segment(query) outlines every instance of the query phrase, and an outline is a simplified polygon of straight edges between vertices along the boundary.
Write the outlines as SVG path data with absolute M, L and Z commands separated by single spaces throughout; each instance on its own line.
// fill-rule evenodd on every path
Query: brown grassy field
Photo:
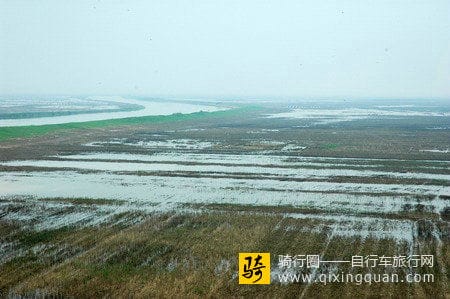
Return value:
M 235 278 L 237 274 L 237 252 L 247 251 L 254 252 L 266 251 L 282 254 L 289 252 L 321 252 L 326 258 L 345 259 L 356 253 L 366 254 L 390 255 L 408 250 L 391 240 L 332 237 L 332 225 L 325 225 L 318 231 L 313 229 L 324 221 L 291 219 L 275 213 L 254 213 L 230 211 L 225 208 L 220 211 L 195 214 L 183 214 L 171 213 L 147 216 L 143 222 L 137 225 L 116 225 L 112 224 L 94 228 L 74 229 L 64 229 L 14 234 L 15 227 L 2 225 L 2 235 L 12 233 L 11 238 L 17 239 L 26 245 L 23 255 L 12 259 L 1 267 L 0 281 L 3 294 L 56 295 L 83 297 L 111 296 L 116 297 L 134 296 L 138 297 L 217 296 L 233 296 L 237 294 L 245 296 L 295 297 L 305 292 L 305 297 L 365 297 L 371 295 L 401 297 L 405 295 L 416 297 L 438 297 L 447 291 L 447 278 L 441 270 L 448 268 L 449 254 L 448 241 L 442 248 L 442 255 L 433 271 L 436 281 L 432 284 L 410 284 L 402 283 L 362 285 L 342 284 L 300 284 L 296 283 L 285 285 L 275 283 L 269 286 L 246 286 L 238 285 Z M 417 249 L 421 252 L 436 252 L 436 245 L 425 232 L 418 240 Z M 344 266 L 340 271 L 356 271 Z M 276 255 L 272 259 L 276 268 Z

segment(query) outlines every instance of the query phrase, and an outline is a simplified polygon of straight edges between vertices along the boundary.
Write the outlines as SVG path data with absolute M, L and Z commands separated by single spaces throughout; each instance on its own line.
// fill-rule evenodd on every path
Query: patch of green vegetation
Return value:
M 113 264 L 107 264 L 92 266 L 90 267 L 91 275 L 95 277 L 99 276 L 100 277 L 109 282 L 120 282 L 124 281 L 137 272 L 136 266 L 129 263 L 119 263 Z
M 52 230 L 32 231 L 25 231 L 21 233 L 18 237 L 20 243 L 28 247 L 30 247 L 40 243 L 46 243 L 52 241 L 56 239 L 60 236 L 64 234 L 73 230 L 72 228 L 65 226 L 60 228 Z
M 339 147 L 339 145 L 334 143 L 329 143 L 322 145 L 323 150 L 324 149 L 333 150 Z
M 26 264 L 30 264 L 38 261 L 39 259 L 39 257 L 31 251 L 27 251 L 27 254 L 23 256 L 18 256 L 13 258 L 9 261 L 7 262 L 6 266 L 16 267 L 20 267 L 22 265 Z
M 68 203 L 75 204 L 94 205 L 121 205 L 127 202 L 124 200 L 104 199 L 88 198 L 82 197 L 84 198 L 44 198 L 39 200 L 44 201 L 53 202 Z
M 126 118 L 94 121 L 75 123 L 55 124 L 49 125 L 27 126 L 3 127 L 0 128 L 0 141 L 2 141 L 13 138 L 28 137 L 33 137 L 64 130 L 80 130 L 97 128 L 132 125 L 141 125 L 154 123 L 182 121 L 210 117 L 221 117 L 238 113 L 244 113 L 261 108 L 258 106 L 246 106 L 233 109 L 213 112 L 204 112 L 202 111 L 189 114 L 185 114 L 177 113 L 170 115 L 135 117 Z

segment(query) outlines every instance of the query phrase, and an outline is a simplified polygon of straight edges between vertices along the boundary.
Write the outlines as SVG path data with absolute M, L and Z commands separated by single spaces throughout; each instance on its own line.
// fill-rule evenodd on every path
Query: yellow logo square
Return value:
M 270 253 L 239 253 L 239 284 L 270 284 Z

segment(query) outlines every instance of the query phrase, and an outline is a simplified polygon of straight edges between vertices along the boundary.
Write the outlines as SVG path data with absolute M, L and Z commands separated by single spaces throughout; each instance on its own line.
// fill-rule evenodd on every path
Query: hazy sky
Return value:
M 120 94 L 208 96 L 274 96 L 375 98 L 384 97 L 407 98 L 450 98 L 450 0 L 362 1 L 171 1 L 167 0 L 137 1 L 36 1 L 0 0 L 0 94 Z

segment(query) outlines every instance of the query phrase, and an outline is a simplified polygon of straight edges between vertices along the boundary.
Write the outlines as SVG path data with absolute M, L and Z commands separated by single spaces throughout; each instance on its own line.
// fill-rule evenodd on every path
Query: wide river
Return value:
M 0 119 L 0 127 L 19 126 L 41 125 L 58 124 L 80 122 L 94 121 L 125 118 L 132 117 L 138 117 L 156 115 L 170 115 L 176 113 L 180 113 L 187 114 L 201 111 L 210 112 L 227 109 L 228 108 L 209 105 L 200 105 L 191 103 L 169 102 L 171 101 L 163 102 L 138 100 L 119 97 L 114 97 L 110 98 L 101 98 L 101 100 L 115 101 L 125 103 L 141 105 L 144 108 L 139 110 L 116 112 L 109 112 L 78 114 L 58 116 L 33 118 L 13 119 Z

